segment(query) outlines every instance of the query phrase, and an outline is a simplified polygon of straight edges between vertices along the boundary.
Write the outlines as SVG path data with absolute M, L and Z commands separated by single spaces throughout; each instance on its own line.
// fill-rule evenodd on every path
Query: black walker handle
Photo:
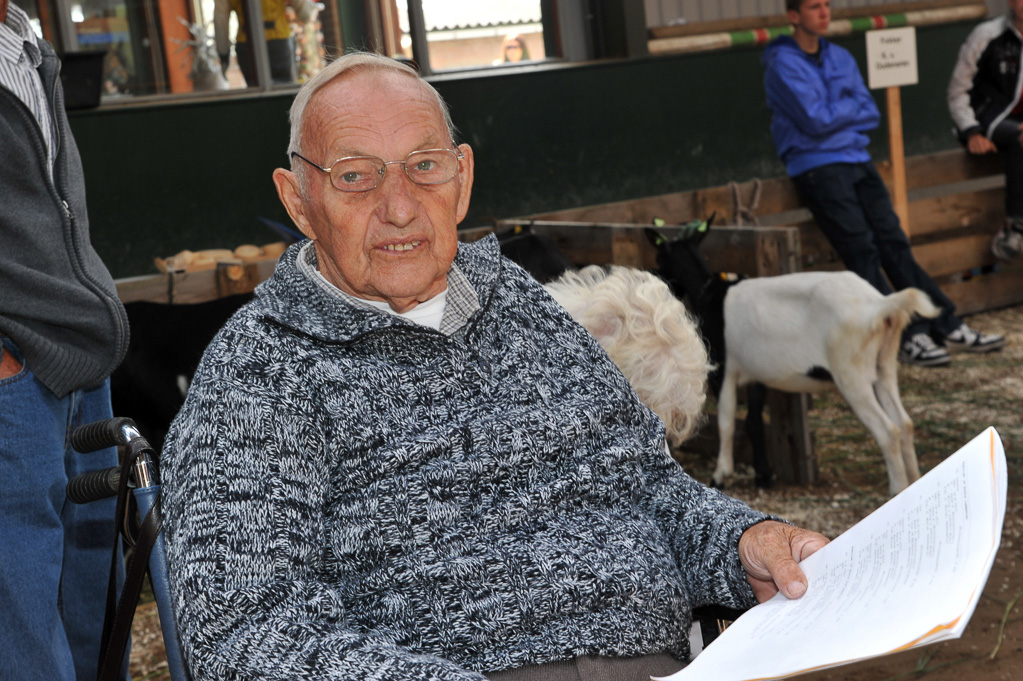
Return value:
M 70 440 L 73 448 L 79 452 L 86 453 L 110 447 L 124 447 L 126 456 L 131 459 L 136 480 L 127 480 L 129 487 L 152 485 L 153 462 L 150 454 L 152 450 L 147 441 L 141 435 L 132 419 L 124 417 L 115 417 L 78 426 L 72 433 Z M 88 471 L 69 480 L 66 489 L 66 497 L 74 503 L 80 504 L 118 495 L 122 474 L 122 466 Z
M 95 451 L 109 447 L 126 445 L 133 439 L 141 436 L 133 420 L 125 417 L 117 417 L 87 424 L 77 428 L 72 432 L 71 439 L 72 447 L 79 452 L 86 453 Z
M 70 479 L 67 484 L 66 491 L 67 499 L 76 504 L 84 504 L 101 499 L 116 496 L 118 492 L 120 479 L 120 466 L 110 467 L 110 468 L 87 471 Z

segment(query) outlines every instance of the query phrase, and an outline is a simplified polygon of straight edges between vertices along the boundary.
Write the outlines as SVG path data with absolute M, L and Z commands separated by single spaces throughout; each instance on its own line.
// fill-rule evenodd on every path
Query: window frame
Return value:
M 517 72 L 567 67 L 602 58 L 629 58 L 646 56 L 646 35 L 639 41 L 623 37 L 625 30 L 612 25 L 602 26 L 600 22 L 613 23 L 625 17 L 627 24 L 645 26 L 645 9 L 643 3 L 632 0 L 540 0 L 546 59 L 523 65 L 495 65 L 439 70 L 431 67 L 422 0 L 407 0 L 413 57 L 425 77 L 447 79 L 490 76 L 497 71 Z M 101 101 L 99 109 L 129 107 L 135 105 L 216 100 L 226 97 L 249 97 L 296 91 L 301 84 L 273 84 L 266 39 L 262 31 L 251 31 L 249 37 L 254 53 L 256 84 L 247 88 L 210 91 L 169 92 L 165 66 L 173 54 L 167 54 L 159 21 L 155 16 L 159 0 L 135 0 L 146 17 L 145 23 L 147 34 L 132 39 L 147 39 L 155 92 Z M 58 52 L 81 52 L 76 26 L 71 12 L 76 0 L 38 0 L 50 11 Z M 378 49 L 383 28 L 377 0 L 362 0 L 360 12 L 368 25 L 358 28 L 362 49 Z M 263 22 L 260 0 L 243 0 L 245 10 L 253 26 Z M 335 4 L 334 11 L 339 22 L 345 14 L 342 0 L 319 0 Z M 339 33 L 338 41 L 350 42 L 349 35 Z M 609 33 L 616 33 L 610 41 L 606 38 Z M 339 49 L 349 50 L 352 46 L 343 45 Z
M 546 58 L 540 64 L 589 61 L 594 57 L 590 38 L 591 32 L 586 20 L 588 0 L 540 0 Z M 482 71 L 498 68 L 521 68 L 525 67 L 483 65 L 456 69 L 434 69 L 431 63 L 426 24 L 421 0 L 407 0 L 409 28 L 412 44 L 413 59 L 424 76 L 444 75 Z M 536 67 L 539 63 L 530 63 L 529 67 Z M 643 11 L 642 5 L 638 10 Z

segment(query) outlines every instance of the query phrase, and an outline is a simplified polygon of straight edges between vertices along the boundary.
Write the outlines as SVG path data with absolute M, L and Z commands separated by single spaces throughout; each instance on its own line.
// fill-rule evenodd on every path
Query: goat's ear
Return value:
M 699 243 L 705 233 L 707 225 L 706 221 L 698 219 L 693 219 L 683 225 L 679 237 L 680 240 L 688 242 L 694 240 Z
M 659 249 L 668 243 L 668 240 L 658 231 L 650 227 L 645 227 L 644 232 L 649 242 L 657 249 Z
M 716 210 L 710 217 L 705 220 L 699 221 L 695 221 L 692 224 L 692 229 L 689 233 L 697 246 L 702 243 L 703 239 L 706 237 L 710 230 L 711 225 L 716 215 Z

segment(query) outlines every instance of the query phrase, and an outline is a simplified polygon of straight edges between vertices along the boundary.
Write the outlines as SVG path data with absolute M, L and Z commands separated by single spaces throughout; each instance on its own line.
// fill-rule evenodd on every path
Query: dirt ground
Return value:
M 1009 496 L 1001 546 L 982 598 L 962 638 L 888 656 L 805 675 L 806 681 L 890 681 L 921 678 L 927 681 L 1020 681 L 1023 677 L 1023 306 L 971 316 L 968 323 L 985 331 L 1006 334 L 1009 344 L 1003 351 L 986 355 L 956 355 L 948 368 L 900 367 L 899 381 L 904 404 L 915 423 L 917 454 L 924 473 L 986 428 L 994 425 L 1002 439 L 1009 462 Z M 741 470 L 727 491 L 752 505 L 834 538 L 887 500 L 887 480 L 883 461 L 874 441 L 841 399 L 834 395 L 815 395 L 810 413 L 821 479 L 812 487 L 777 487 L 763 492 L 753 487 L 751 470 Z M 151 602 L 139 607 L 134 625 L 131 670 L 134 680 L 169 681 L 156 610 Z M 681 451 L 676 454 L 688 471 L 700 480 L 708 481 L 714 465 L 707 457 Z
M 1023 441 L 1023 306 L 972 316 L 967 321 L 978 329 L 1006 334 L 1009 343 L 1003 351 L 984 355 L 955 355 L 950 366 L 930 369 L 900 366 L 899 381 L 904 404 L 914 422 L 918 457 L 924 473 L 986 428 L 993 425 L 1002 439 L 1008 461 L 1009 493 L 1001 545 L 981 600 L 962 638 L 801 676 L 808 681 L 889 681 L 920 678 L 929 681 L 1018 681 L 1023 679 Z M 887 475 L 877 444 L 839 396 L 826 394 L 814 396 L 810 413 L 821 481 L 813 487 L 782 487 L 761 492 L 754 487 L 752 469 L 744 470 L 726 491 L 757 508 L 774 513 L 833 538 L 887 501 Z M 709 482 L 713 461 L 680 451 L 677 456 L 692 475 Z

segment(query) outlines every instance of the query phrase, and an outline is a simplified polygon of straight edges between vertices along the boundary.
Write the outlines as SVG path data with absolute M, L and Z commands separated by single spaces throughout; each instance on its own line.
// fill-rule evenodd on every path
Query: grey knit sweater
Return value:
M 374 310 L 357 308 L 329 295 L 296 267 L 296 246 L 285 253 L 274 275 L 211 343 L 167 441 L 163 465 L 168 548 L 178 628 L 194 679 L 362 680 L 480 679 L 480 673 L 588 655 L 628 656 L 664 652 L 685 659 L 691 607 L 714 602 L 741 608 L 754 602 L 735 550 L 741 532 L 765 516 L 694 481 L 664 452 L 662 424 L 639 400 L 597 343 L 522 270 L 502 258 L 493 238 L 459 248 L 456 263 L 477 292 L 481 308 L 451 337 Z

